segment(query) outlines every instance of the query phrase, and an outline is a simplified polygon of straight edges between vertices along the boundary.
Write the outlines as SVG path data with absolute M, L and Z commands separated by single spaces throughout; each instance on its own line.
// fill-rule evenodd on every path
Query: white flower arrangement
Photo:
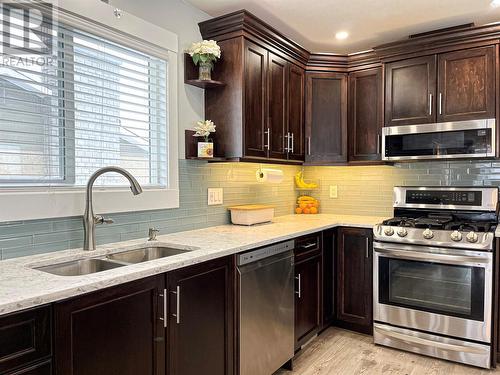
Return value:
M 208 64 L 212 68 L 215 61 L 221 57 L 221 50 L 216 41 L 212 40 L 204 40 L 202 41 L 193 43 L 187 51 L 192 58 L 195 65 L 198 65 L 200 62 L 204 64 Z
M 205 138 L 205 142 L 208 142 L 209 137 L 211 133 L 215 133 L 216 131 L 216 125 L 210 120 L 207 120 L 203 121 L 199 121 L 197 122 L 197 126 L 194 127 L 195 133 L 193 136 L 198 137 L 203 137 Z

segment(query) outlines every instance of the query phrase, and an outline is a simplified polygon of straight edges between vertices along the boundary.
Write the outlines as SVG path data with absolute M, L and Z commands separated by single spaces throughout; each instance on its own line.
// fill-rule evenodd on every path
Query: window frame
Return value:
M 163 188 L 145 188 L 142 194 L 133 197 L 128 188 L 94 186 L 94 206 L 97 212 L 125 212 L 175 208 L 179 208 L 178 147 L 178 104 L 177 100 L 178 90 L 178 36 L 173 33 L 120 10 L 121 16 L 115 17 L 115 8 L 103 2 L 83 2 L 75 0 L 54 0 L 53 16 L 57 21 L 82 30 L 89 30 L 93 34 L 157 57 L 167 59 L 167 143 L 168 151 L 167 186 Z M 60 186 L 27 186 L 0 189 L 0 222 L 79 216 L 83 214 L 85 202 L 85 188 Z

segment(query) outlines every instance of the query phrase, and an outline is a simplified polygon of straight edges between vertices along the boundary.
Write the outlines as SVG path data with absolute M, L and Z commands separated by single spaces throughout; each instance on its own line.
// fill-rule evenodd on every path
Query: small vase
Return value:
M 214 155 L 214 143 L 212 142 L 198 142 L 197 147 L 198 145 L 198 157 L 205 158 L 212 158 Z
M 212 68 L 211 63 L 205 62 L 204 64 L 203 62 L 199 62 L 199 80 L 211 80 L 211 70 Z

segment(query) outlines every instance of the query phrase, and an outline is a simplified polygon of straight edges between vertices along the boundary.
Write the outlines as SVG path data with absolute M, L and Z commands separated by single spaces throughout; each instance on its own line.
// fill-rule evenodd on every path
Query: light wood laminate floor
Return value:
M 370 375 L 374 374 L 393 375 L 500 375 L 500 367 L 495 370 L 485 370 L 419 355 L 376 345 L 373 345 L 373 337 L 335 328 L 329 328 L 312 342 L 297 355 L 294 364 L 294 371 L 279 370 L 275 375 L 353 375 L 357 374 Z

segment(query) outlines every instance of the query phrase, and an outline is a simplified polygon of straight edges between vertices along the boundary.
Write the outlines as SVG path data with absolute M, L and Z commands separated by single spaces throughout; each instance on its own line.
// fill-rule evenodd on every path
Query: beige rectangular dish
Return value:
M 274 206 L 268 205 L 263 205 L 253 204 L 251 205 L 243 205 L 230 207 L 228 208 L 231 212 L 231 223 L 238 225 L 253 225 L 272 221 L 274 214 Z

